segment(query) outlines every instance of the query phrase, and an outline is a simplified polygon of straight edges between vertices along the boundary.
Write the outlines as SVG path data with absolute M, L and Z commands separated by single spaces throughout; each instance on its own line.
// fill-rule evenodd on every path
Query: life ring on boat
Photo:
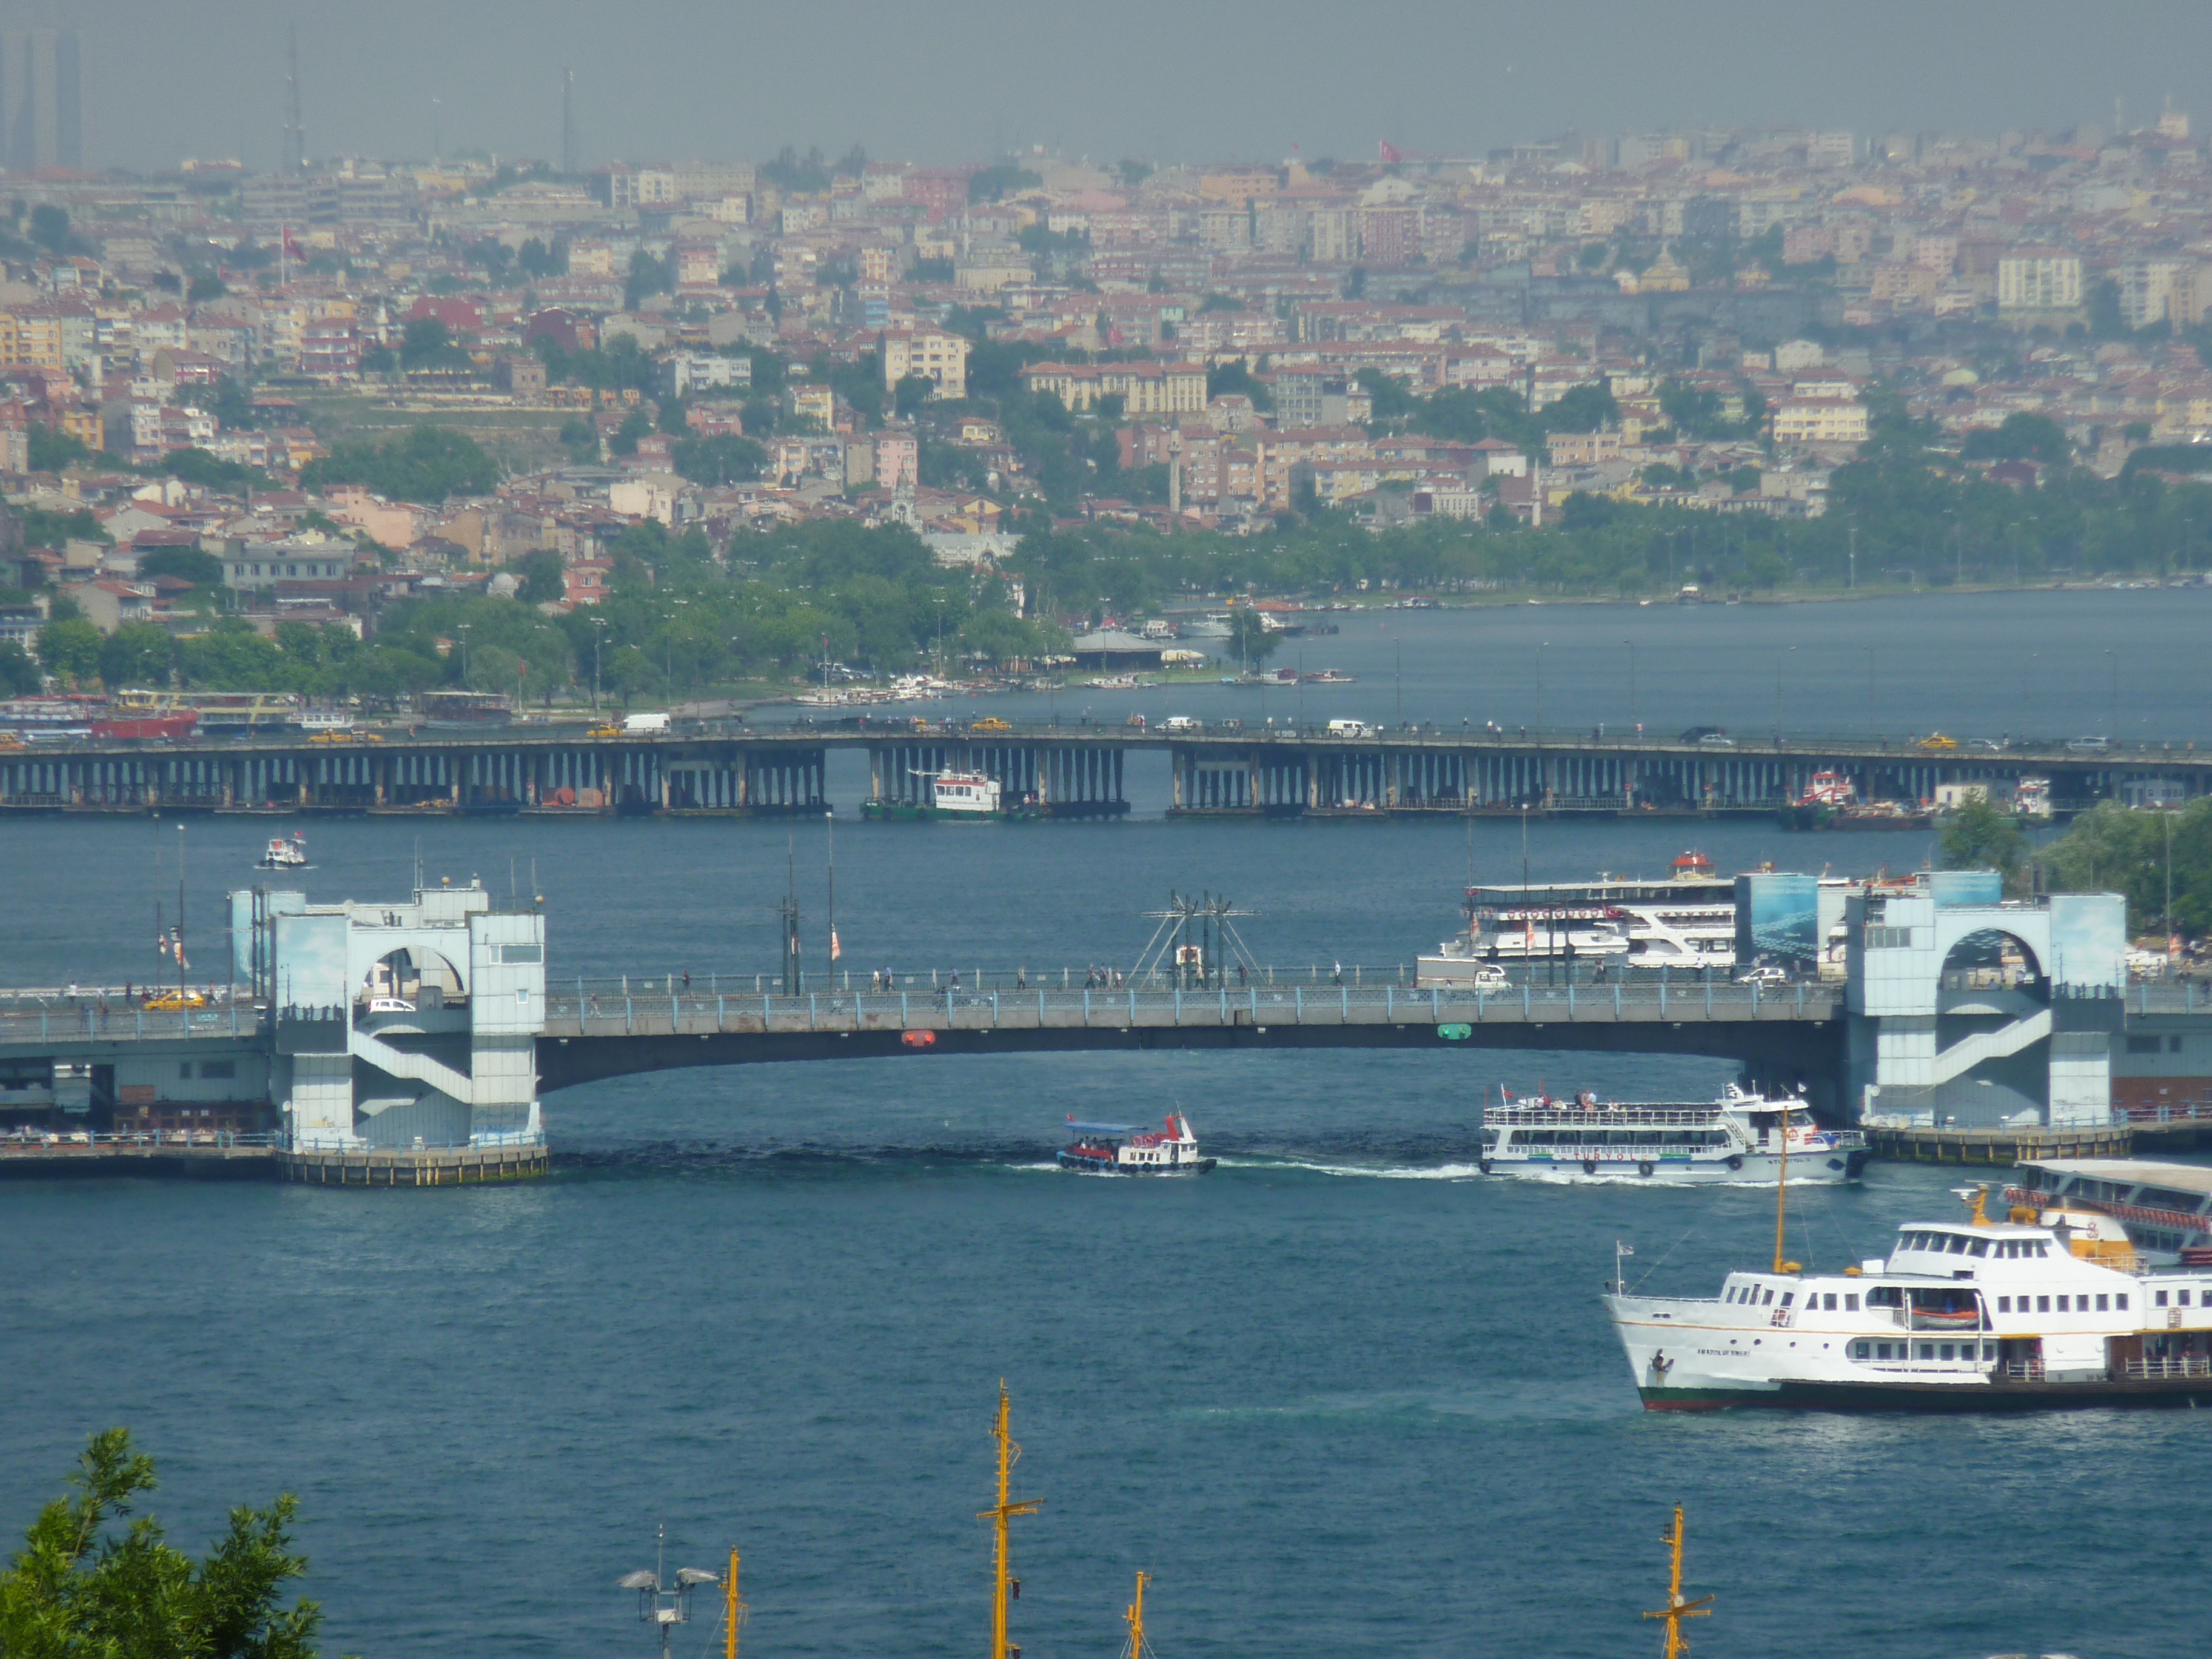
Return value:
M 1639 1176 L 1648 1178 L 1655 1173 L 1655 1165 L 1650 1160 L 1639 1161 L 1638 1167 Z
M 1582 1167 L 1584 1174 L 1595 1176 L 1598 1170 L 1598 1162 L 1594 1158 L 1584 1158 L 1582 1163 Z
M 1740 1171 L 1743 1167 L 1745 1159 L 1739 1154 L 1731 1154 L 1726 1160 L 1727 1167 L 1732 1171 Z

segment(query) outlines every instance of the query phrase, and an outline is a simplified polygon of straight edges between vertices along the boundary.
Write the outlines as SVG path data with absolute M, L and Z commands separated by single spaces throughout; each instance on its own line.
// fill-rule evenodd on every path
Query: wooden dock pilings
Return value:
M 319 1185 L 406 1187 L 427 1187 L 505 1182 L 542 1176 L 550 1171 L 548 1148 L 539 1146 L 383 1149 L 359 1152 L 302 1150 L 281 1152 L 277 1159 L 280 1179 Z
M 2133 1150 L 2134 1131 L 2126 1127 L 2094 1126 L 2075 1128 L 2042 1127 L 1971 1130 L 1923 1128 L 1869 1127 L 1864 1132 L 1873 1157 L 1885 1161 L 2011 1167 L 2024 1159 L 2126 1158 Z

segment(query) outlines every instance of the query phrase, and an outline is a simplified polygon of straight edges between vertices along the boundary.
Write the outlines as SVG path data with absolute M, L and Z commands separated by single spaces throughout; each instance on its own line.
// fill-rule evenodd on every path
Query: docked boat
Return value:
M 913 801 L 873 799 L 862 803 L 862 814 L 865 818 L 889 821 L 907 820 L 994 821 L 1036 816 L 1036 804 L 1024 798 L 1008 802 L 1001 781 L 983 773 L 948 768 L 936 773 L 918 775 L 927 781 L 923 799 Z
M 266 870 L 298 870 L 310 867 L 303 833 L 296 832 L 289 838 L 281 836 L 270 839 L 257 867 Z
M 90 734 L 96 739 L 120 739 L 146 741 L 178 741 L 192 736 L 201 717 L 197 710 L 185 709 L 144 714 L 124 712 L 93 720 Z
M 2133 1249 L 2154 1264 L 2212 1267 L 2212 1167 L 2144 1159 L 2023 1159 L 2005 1194 L 2010 1205 L 2079 1209 L 2113 1218 L 2122 1225 Z
M 1656 882 L 1601 876 L 1594 882 L 1468 887 L 1464 899 L 1467 931 L 1418 957 L 1419 985 L 1446 987 L 1474 983 L 1478 965 L 1588 960 L 1644 971 L 1732 972 L 1736 958 L 1736 915 L 1734 878 L 1715 876 L 1710 858 L 1693 851 L 1676 859 L 1672 878 Z
M 1187 1116 L 1177 1111 L 1167 1115 L 1163 1129 L 1152 1130 L 1141 1126 L 1078 1121 L 1070 1117 L 1067 1127 L 1077 1139 L 1059 1152 L 1056 1158 L 1060 1168 L 1080 1173 L 1133 1176 L 1202 1174 L 1215 1169 L 1217 1159 L 1201 1156 Z
M 2008 1411 L 2130 1406 L 2212 1407 L 2212 1269 L 2155 1271 L 2129 1244 L 2117 1220 L 2084 1210 L 2015 1208 L 2003 1223 L 1986 1218 L 1987 1187 L 1977 1189 L 1969 1220 L 1904 1223 L 1890 1253 L 1832 1273 L 1809 1273 L 1778 1249 L 1771 1267 L 1730 1273 L 1712 1298 L 1648 1297 L 1632 1293 L 1618 1273 L 1603 1300 L 1647 1410 L 1705 1410 L 1739 1407 L 1843 1411 Z
M 1541 1097 L 1502 1099 L 1485 1109 L 1480 1167 L 1485 1174 L 1560 1182 L 1645 1182 L 1660 1185 L 1778 1186 L 1784 1177 L 1798 1184 L 1834 1184 L 1858 1180 L 1869 1155 L 1863 1133 L 1820 1129 L 1802 1099 L 1769 1099 L 1730 1085 L 1718 1102 L 1705 1103 L 1601 1103 L 1587 1092 L 1565 1103 Z

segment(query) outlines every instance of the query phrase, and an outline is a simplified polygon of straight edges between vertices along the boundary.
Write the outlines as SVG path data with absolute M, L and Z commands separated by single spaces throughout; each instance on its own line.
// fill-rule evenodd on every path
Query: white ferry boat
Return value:
M 929 782 L 928 799 L 920 801 L 865 801 L 861 808 L 864 818 L 888 820 L 947 820 L 979 822 L 1036 816 L 1035 803 L 1024 799 L 1008 805 L 1001 781 L 986 774 L 951 768 L 927 775 Z
M 1418 959 L 1419 985 L 1449 988 L 1474 983 L 1475 969 L 1484 963 L 1502 965 L 1583 959 L 1638 970 L 1731 972 L 1735 963 L 1736 927 L 1734 880 L 1713 876 L 1711 860 L 1692 851 L 1676 860 L 1674 877 L 1659 882 L 1601 876 L 1595 882 L 1468 887 L 1464 904 L 1468 929 Z
M 1828 1274 L 1809 1273 L 1778 1254 L 1771 1269 L 1732 1272 L 1714 1298 L 1645 1297 L 1629 1291 L 1618 1276 L 1604 1300 L 1645 1408 L 1656 1411 L 1753 1407 L 1839 1411 L 1999 1411 L 2126 1406 L 2212 1407 L 2212 1270 L 2152 1272 L 2113 1219 L 2085 1211 L 2018 1209 L 2002 1224 L 1985 1218 L 1984 1187 L 1966 1222 L 1904 1224 L 1890 1255 Z
M 1802 1184 L 1834 1184 L 1858 1179 L 1869 1155 L 1861 1132 L 1820 1129 L 1802 1099 L 1767 1099 L 1730 1085 L 1717 1103 L 1601 1103 L 1587 1092 L 1566 1103 L 1543 1097 L 1504 1098 L 1485 1109 L 1480 1169 L 1485 1174 L 1560 1182 L 1624 1182 L 1671 1185 L 1776 1186 L 1783 1180 L 1785 1155 L 1788 1181 Z
M 2077 1208 L 2114 1218 L 2121 1224 L 2133 1249 L 2155 1265 L 2212 1266 L 2212 1167 L 2143 1159 L 2023 1159 L 2006 1192 L 2007 1201 L 2015 1206 Z
M 1216 1168 L 1217 1159 L 1201 1157 L 1188 1118 L 1178 1111 L 1167 1115 L 1163 1130 L 1149 1130 L 1142 1126 L 1068 1121 L 1068 1128 L 1077 1138 L 1073 1144 L 1058 1152 L 1057 1161 L 1061 1168 L 1091 1175 L 1200 1175 Z

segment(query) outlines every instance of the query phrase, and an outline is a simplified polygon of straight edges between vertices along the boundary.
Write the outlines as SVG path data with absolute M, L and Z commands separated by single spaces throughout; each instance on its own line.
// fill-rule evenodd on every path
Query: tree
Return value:
M 633 254 L 625 284 L 624 307 L 625 311 L 635 311 L 642 299 L 650 295 L 672 293 L 675 283 L 674 261 L 672 253 L 667 258 L 657 258 L 641 246 Z
M 30 217 L 29 234 L 33 241 L 52 254 L 60 255 L 78 252 L 84 245 L 71 234 L 70 216 L 64 210 L 52 204 L 41 204 L 33 209 Z
M 220 559 L 198 549 L 185 547 L 165 547 L 141 555 L 136 563 L 138 578 L 148 580 L 166 576 L 191 583 L 196 587 L 212 588 L 222 586 L 223 568 Z
M 40 631 L 37 654 L 48 671 L 58 676 L 80 682 L 89 681 L 98 672 L 104 641 L 97 628 L 80 617 L 48 622 Z
M 265 475 L 242 464 L 222 460 L 207 450 L 195 447 L 175 451 L 162 459 L 161 470 L 189 483 L 219 491 L 238 492 L 251 485 L 267 483 Z
M 111 690 L 130 686 L 155 687 L 166 685 L 169 679 L 174 644 L 167 630 L 155 623 L 141 623 L 125 624 L 106 640 L 100 653 L 99 665 L 101 679 Z
M 1251 401 L 1255 410 L 1265 413 L 1273 409 L 1273 393 L 1253 376 L 1247 364 L 1241 359 L 1209 368 L 1207 375 L 1207 401 L 1228 395 L 1243 395 Z
M 134 1498 L 157 1486 L 154 1461 L 134 1449 L 127 1431 L 116 1427 L 93 1436 L 69 1482 L 74 1492 L 44 1506 L 27 1531 L 24 1548 L 0 1575 L 0 1652 L 13 1659 L 76 1659 L 76 1656 L 113 1656 L 119 1659 L 313 1659 L 321 1611 L 313 1601 L 280 1607 L 287 1582 L 305 1576 L 307 1562 L 290 1547 L 296 1498 L 280 1495 L 266 1509 L 233 1508 L 226 1534 L 201 1561 L 170 1547 L 159 1521 L 146 1516 L 118 1534 L 112 1524 L 131 1513 Z
M 512 568 L 521 583 L 516 597 L 524 604 L 533 605 L 560 602 L 565 596 L 564 562 L 557 552 L 538 549 L 523 556 Z
M 635 456 L 640 440 L 653 434 L 653 420 L 641 410 L 632 410 L 623 421 L 611 436 L 609 447 L 611 453 L 617 456 Z
M 710 437 L 682 439 L 672 447 L 672 463 L 678 474 L 702 485 L 717 485 L 758 479 L 765 467 L 768 455 L 763 446 L 732 434 Z
M 32 422 L 28 428 L 28 461 L 31 471 L 58 472 L 90 459 L 93 452 L 75 435 L 50 426 Z
M 1947 817 L 1940 835 L 1941 860 L 1946 869 L 1993 869 L 2002 873 L 2008 885 L 2016 884 L 2027 861 L 2027 840 L 2015 820 L 2000 811 L 1984 794 L 1970 798 Z
M 1960 449 L 1965 459 L 2032 459 L 2048 465 L 2064 465 L 2072 450 L 2063 427 L 2045 415 L 2016 410 L 1995 429 L 1983 428 L 1969 434 Z
M 422 317 L 407 323 L 398 353 L 401 367 L 405 369 L 467 367 L 471 362 L 467 354 L 453 342 L 445 322 L 435 317 Z
M 420 425 L 384 444 L 339 443 L 327 456 L 309 463 L 301 472 L 301 488 L 317 492 L 335 483 L 365 483 L 373 492 L 391 498 L 436 505 L 453 495 L 487 494 L 498 482 L 498 471 L 491 458 L 466 434 L 433 425 Z
M 1230 643 L 1232 654 L 1251 672 L 1257 672 L 1277 650 L 1281 642 L 1279 632 L 1267 629 L 1259 612 L 1242 606 L 1231 613 L 1230 623 Z
M 40 687 L 41 678 L 38 663 L 14 641 L 0 641 L 0 688 L 11 695 L 22 696 L 35 694 Z
M 896 411 L 901 419 L 910 418 L 935 395 L 935 383 L 925 376 L 908 374 L 892 388 Z

